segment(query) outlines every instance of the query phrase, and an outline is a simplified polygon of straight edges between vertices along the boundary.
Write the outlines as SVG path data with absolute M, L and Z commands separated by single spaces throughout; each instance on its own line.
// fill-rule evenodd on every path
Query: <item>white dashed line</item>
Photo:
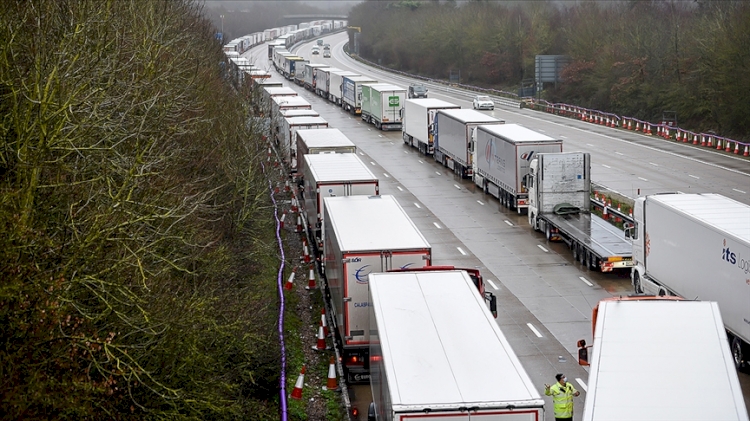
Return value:
M 359 152 L 360 156 L 364 156 L 364 153 L 363 152 Z
M 371 161 L 371 163 L 370 161 L 371 165 L 375 166 L 377 164 L 375 162 Z
M 614 152 L 618 155 L 623 155 L 623 153 L 618 152 Z
M 603 164 L 602 165 L 603 167 L 611 169 L 611 167 L 609 165 Z
M 527 323 L 527 325 L 532 332 L 538 337 L 540 338 L 544 336 L 530 323 Z
M 508 220 L 504 220 L 504 224 L 505 223 L 510 226 L 514 226 L 514 224 L 510 221 Z
M 404 191 L 402 187 L 401 186 L 397 186 L 397 188 L 398 190 L 403 192 Z
M 420 159 L 417 161 L 421 164 L 422 164 L 424 163 L 425 162 Z
M 543 252 L 547 253 L 548 251 L 545 247 L 541 245 L 537 245 L 538 249 L 539 247 Z
M 461 188 L 462 187 L 456 184 L 454 184 L 454 188 L 455 187 L 460 190 Z
M 477 200 L 477 204 L 478 203 L 483 206 L 485 205 L 484 202 L 483 202 L 479 200 Z
M 689 174 L 689 177 L 696 179 L 700 179 L 700 177 L 698 176 L 694 176 L 696 175 Z
M 638 179 L 639 179 L 646 182 L 649 180 L 647 179 L 642 177 L 638 177 Z
M 432 224 L 436 226 L 436 228 L 441 229 L 443 228 L 436 222 L 432 222 L 434 223 Z
M 738 189 L 733 188 L 732 190 L 743 194 L 746 194 L 746 192 Z
M 595 145 L 588 143 L 587 142 L 587 146 L 594 147 L 595 147 Z
M 585 278 L 581 276 L 581 277 L 578 278 L 580 279 L 586 284 L 590 287 L 593 287 L 593 284 Z
M 585 382 L 581 379 L 579 378 L 575 378 L 576 381 L 584 391 L 585 392 L 587 392 L 587 386 Z
M 435 171 L 436 174 L 440 176 L 441 175 L 442 175 L 439 171 Z
M 390 175 L 386 173 L 384 173 L 384 175 L 386 178 L 390 178 Z
M 418 203 L 414 203 L 414 204 L 416 207 L 421 209 L 421 207 Z
M 659 165 L 655 163 L 651 162 L 648 163 L 653 166 L 657 166 L 658 167 Z
M 461 247 L 457 247 L 457 250 L 463 255 L 467 255 L 467 254 Z
M 493 288 L 493 289 L 497 290 L 499 289 L 495 283 L 491 280 L 488 279 L 487 281 Z

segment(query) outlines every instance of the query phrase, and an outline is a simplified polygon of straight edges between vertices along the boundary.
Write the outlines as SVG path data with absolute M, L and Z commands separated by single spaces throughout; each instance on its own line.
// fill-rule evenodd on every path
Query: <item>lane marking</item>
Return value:
M 591 147 L 595 147 L 595 145 L 588 143 L 586 144 Z
M 586 284 L 590 287 L 593 287 L 594 285 L 592 283 L 582 276 L 578 278 L 580 279 Z
M 621 156 L 625 154 L 618 152 L 614 152 L 618 155 L 622 155 Z
M 463 255 L 467 255 L 467 254 L 461 247 L 457 247 L 458 251 Z
M 390 175 L 388 173 L 384 173 L 384 175 L 386 178 L 390 178 Z
M 511 221 L 507 220 L 504 220 L 505 223 L 510 226 L 514 226 L 514 225 Z
M 441 175 L 442 175 L 439 171 L 435 171 L 436 174 L 440 176 Z
M 417 161 L 421 164 L 425 163 L 420 159 Z
M 544 246 L 540 245 L 537 245 L 537 247 L 541 249 L 541 250 L 546 253 L 548 252 L 548 248 L 547 250 Z
M 421 206 L 417 203 L 415 202 L 414 204 L 416 207 L 421 209 Z
M 406 154 L 410 153 L 406 150 L 402 151 Z
M 375 166 L 377 164 L 375 162 L 371 161 L 370 160 L 371 165 Z
M 638 177 L 638 179 L 639 179 L 646 182 L 648 181 L 647 179 L 642 177 Z
M 603 167 L 611 169 L 611 166 L 604 164 L 602 164 Z
M 478 203 L 483 206 L 486 204 L 480 200 L 477 200 L 477 204 Z
M 695 179 L 700 179 L 700 177 L 698 176 L 694 176 L 696 175 L 689 174 L 689 176 Z
M 403 192 L 404 191 L 402 187 L 401 186 L 397 186 L 397 188 L 398 190 Z
M 560 136 L 560 138 L 564 139 L 568 139 L 567 138 L 566 136 Z
M 363 152 L 359 152 L 360 156 L 364 156 L 364 153 Z
M 743 194 L 747 194 L 745 193 L 747 192 L 734 188 L 732 190 Z
M 651 162 L 649 162 L 650 165 L 658 167 L 659 165 L 655 163 Z
M 531 323 L 527 323 L 527 325 L 537 337 L 542 338 L 543 336 Z
M 587 386 L 585 382 L 581 379 L 579 378 L 575 378 L 576 381 L 584 391 L 585 392 L 587 392 Z
M 441 229 L 443 228 L 436 222 L 432 222 L 434 223 L 432 224 L 436 226 L 436 228 Z
M 492 289 L 498 290 L 499 290 L 499 289 L 495 283 L 491 280 L 488 279 L 487 282 L 494 288 Z
M 378 135 L 381 139 L 383 136 L 379 134 L 380 135 Z
M 454 188 L 455 187 L 460 190 L 461 188 L 462 187 L 456 184 L 454 184 Z

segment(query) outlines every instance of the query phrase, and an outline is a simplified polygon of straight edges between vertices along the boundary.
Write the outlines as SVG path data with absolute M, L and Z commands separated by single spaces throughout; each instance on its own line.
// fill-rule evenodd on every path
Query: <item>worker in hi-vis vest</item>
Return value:
M 572 421 L 573 417 L 573 396 L 580 396 L 580 392 L 576 390 L 572 384 L 568 383 L 563 373 L 555 375 L 557 382 L 551 386 L 545 383 L 545 395 L 553 397 L 554 414 L 556 421 Z

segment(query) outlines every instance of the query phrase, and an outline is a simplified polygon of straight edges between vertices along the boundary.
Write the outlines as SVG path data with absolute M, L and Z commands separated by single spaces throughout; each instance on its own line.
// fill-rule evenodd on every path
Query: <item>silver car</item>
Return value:
M 494 103 L 488 96 L 484 95 L 478 95 L 474 97 L 473 104 L 473 109 L 484 110 L 494 110 Z

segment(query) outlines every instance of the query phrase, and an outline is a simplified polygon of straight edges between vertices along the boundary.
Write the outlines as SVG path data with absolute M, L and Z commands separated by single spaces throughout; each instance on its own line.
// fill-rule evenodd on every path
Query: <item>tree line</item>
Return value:
M 224 56 L 214 36 L 215 30 L 196 1 L 9 0 L 0 3 L 0 133 L 3 141 L 0 151 L 0 342 L 0 413 L 7 419 L 277 419 L 280 354 L 276 329 L 278 306 L 275 284 L 278 257 L 266 177 L 260 169 L 266 153 L 260 132 L 244 122 L 250 121 L 244 93 L 235 91 L 226 80 Z
M 349 25 L 361 27 L 359 41 L 360 55 L 383 65 L 437 79 L 448 79 L 448 75 L 460 73 L 462 83 L 514 91 L 526 80 L 534 79 L 536 55 L 560 55 L 568 57 L 569 63 L 562 73 L 562 83 L 545 85 L 541 97 L 550 101 L 566 103 L 652 121 L 660 121 L 663 111 L 676 111 L 680 127 L 696 131 L 714 131 L 721 135 L 741 139 L 750 137 L 750 2 L 698 0 L 694 2 L 670 1 L 638 1 L 565 2 L 425 1 L 406 0 L 385 2 L 369 0 L 352 8 Z

